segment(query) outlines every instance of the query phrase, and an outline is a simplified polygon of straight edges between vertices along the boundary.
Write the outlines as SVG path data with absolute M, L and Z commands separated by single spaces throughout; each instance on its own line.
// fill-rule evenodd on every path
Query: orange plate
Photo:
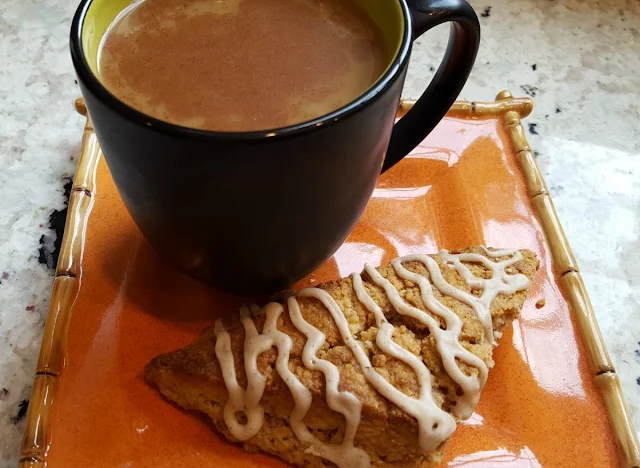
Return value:
M 603 399 L 596 387 L 587 354 L 552 266 L 552 260 L 540 226 L 503 117 L 495 115 L 479 119 L 447 118 L 408 159 L 381 177 L 364 216 L 348 240 L 333 257 L 308 278 L 294 285 L 298 288 L 361 270 L 366 262 L 376 266 L 400 255 L 481 244 L 498 247 L 528 248 L 536 252 L 542 263 L 520 318 L 506 331 L 495 353 L 496 367 L 492 370 L 477 410 L 470 420 L 460 424 L 447 449 L 444 467 L 610 467 L 622 465 Z M 187 345 L 220 315 L 238 306 L 243 299 L 218 293 L 165 266 L 146 243 L 124 207 L 103 161 L 99 160 L 93 208 L 88 222 L 79 291 L 68 330 L 64 365 L 58 376 L 46 446 L 41 458 L 51 468 L 96 467 L 280 467 L 284 464 L 267 456 L 246 453 L 218 438 L 205 418 L 184 411 L 165 400 L 143 380 L 143 366 L 154 356 Z M 535 303 L 544 297 L 545 306 L 537 310 Z

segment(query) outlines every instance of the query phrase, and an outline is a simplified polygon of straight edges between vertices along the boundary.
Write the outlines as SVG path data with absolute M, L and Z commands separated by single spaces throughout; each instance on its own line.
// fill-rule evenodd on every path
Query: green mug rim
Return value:
M 405 0 L 396 0 L 402 9 L 403 35 L 400 46 L 385 73 L 364 93 L 346 105 L 330 113 L 308 121 L 289 126 L 257 131 L 226 132 L 197 129 L 173 124 L 150 116 L 128 105 L 119 99 L 104 86 L 93 72 L 85 55 L 82 43 L 82 34 L 85 18 L 93 0 L 82 0 L 76 11 L 71 25 L 70 42 L 72 61 L 81 83 L 97 98 L 126 119 L 138 124 L 173 136 L 207 141 L 226 140 L 256 140 L 288 137 L 298 135 L 313 129 L 322 128 L 342 120 L 361 110 L 392 85 L 410 54 L 413 34 L 412 16 Z

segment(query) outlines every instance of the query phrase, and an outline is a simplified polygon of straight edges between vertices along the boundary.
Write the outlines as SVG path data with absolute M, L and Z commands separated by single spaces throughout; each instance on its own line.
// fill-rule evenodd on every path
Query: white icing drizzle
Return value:
M 240 308 L 240 316 L 245 331 L 244 352 L 244 367 L 247 378 L 247 390 L 238 385 L 230 338 L 221 321 L 217 321 L 214 330 L 216 338 L 215 351 L 229 395 L 224 408 L 224 420 L 232 435 L 243 442 L 256 435 L 264 423 L 264 411 L 260 403 L 267 380 L 258 369 L 257 358 L 272 347 L 277 347 L 276 370 L 291 392 L 294 403 L 290 424 L 295 436 L 308 447 L 306 452 L 329 460 L 341 468 L 365 468 L 370 466 L 370 458 L 366 452 L 355 446 L 355 438 L 361 417 L 362 403 L 352 392 L 339 390 L 340 372 L 334 364 L 316 356 L 326 339 L 325 334 L 304 320 L 296 297 L 290 297 L 287 302 L 291 322 L 307 338 L 301 357 L 306 369 L 322 372 L 325 379 L 325 393 L 328 407 L 344 416 L 346 422 L 343 440 L 340 444 L 322 442 L 310 433 L 303 421 L 312 403 L 312 394 L 289 368 L 289 358 L 293 344 L 290 337 L 277 329 L 277 322 L 284 309 L 281 304 L 270 303 L 261 310 L 255 306 Z M 434 338 L 446 372 L 463 390 L 452 412 L 461 420 L 470 417 L 478 401 L 480 392 L 487 378 L 488 369 L 484 362 L 459 343 L 463 322 L 454 312 L 435 298 L 431 283 L 441 293 L 469 306 L 482 322 L 487 338 L 493 342 L 490 307 L 497 294 L 511 294 L 527 287 L 528 280 L 525 275 L 507 273 L 506 269 L 522 259 L 521 252 L 509 250 L 490 251 L 483 247 L 486 256 L 472 253 L 452 254 L 444 250 L 438 254 L 445 264 L 455 269 L 473 290 L 483 289 L 479 298 L 446 283 L 437 261 L 425 255 L 411 255 L 390 262 L 399 278 L 418 284 L 422 301 L 429 312 L 444 320 L 445 328 L 428 313 L 406 303 L 392 283 L 370 266 L 364 268 L 375 284 L 383 289 L 395 311 L 418 320 L 427 327 Z M 369 295 L 360 275 L 352 274 L 353 286 L 358 299 L 375 317 L 377 329 L 376 344 L 386 354 L 409 365 L 418 379 L 419 393 L 417 399 L 404 394 L 376 371 L 363 347 L 352 335 L 347 318 L 333 297 L 320 288 L 306 288 L 297 293 L 297 297 L 313 298 L 321 302 L 330 313 L 345 344 L 351 350 L 367 381 L 379 393 L 417 421 L 419 430 L 419 447 L 426 452 L 434 450 L 455 431 L 456 422 L 453 417 L 438 407 L 433 398 L 430 371 L 421 359 L 393 341 L 394 327 L 386 318 L 381 308 Z M 402 262 L 420 261 L 427 268 L 431 281 L 406 269 Z M 481 264 L 492 273 L 489 279 L 477 278 L 463 262 Z M 266 316 L 263 331 L 259 334 L 252 317 L 262 313 Z M 460 369 L 457 360 L 477 369 L 477 375 L 467 375 Z M 244 425 L 238 421 L 237 412 L 244 412 L 247 421 Z M 487 258 L 508 257 L 498 263 Z
M 304 365 L 311 370 L 319 370 L 325 375 L 327 400 L 330 409 L 344 414 L 347 425 L 342 444 L 329 444 L 321 441 L 310 433 L 303 421 L 312 403 L 311 393 L 289 369 L 289 357 L 293 344 L 291 338 L 277 329 L 277 321 L 284 309 L 280 303 L 270 303 L 263 308 L 266 318 L 262 335 L 258 332 L 246 306 L 240 309 L 242 323 L 245 329 L 244 360 L 247 383 L 246 392 L 237 382 L 229 333 L 225 330 L 221 321 L 217 321 L 214 330 L 217 339 L 215 349 L 229 396 L 224 408 L 224 420 L 232 435 L 239 440 L 245 441 L 257 434 L 263 424 L 264 412 L 259 402 L 264 392 L 266 378 L 257 370 L 257 357 L 272 347 L 277 347 L 276 370 L 291 392 L 294 402 L 294 408 L 290 418 L 290 424 L 295 435 L 300 441 L 309 445 L 307 452 L 331 461 L 342 468 L 364 468 L 370 466 L 369 454 L 354 445 L 355 434 L 360 421 L 361 403 L 352 393 L 338 390 L 339 372 L 336 366 L 315 356 L 318 350 L 326 342 L 324 334 L 303 319 L 296 298 L 290 298 L 288 302 L 291 321 L 307 338 L 302 357 Z M 236 415 L 241 410 L 247 415 L 247 422 L 244 426 L 238 422 Z
M 326 459 L 341 467 L 366 467 L 370 466 L 369 456 L 366 452 L 354 446 L 355 435 L 360 421 L 362 404 L 351 392 L 338 390 L 340 375 L 337 367 L 329 361 L 321 359 L 316 356 L 317 352 L 325 342 L 325 335 L 306 321 L 302 316 L 298 302 L 295 297 L 289 297 L 288 302 L 289 313 L 293 325 L 308 338 L 303 349 L 302 360 L 306 368 L 322 372 L 325 378 L 325 389 L 327 405 L 333 410 L 340 413 L 345 417 L 346 425 L 343 441 L 340 445 L 322 443 L 312 444 L 308 452 Z M 329 309 L 335 320 L 335 309 L 329 305 L 336 303 L 331 296 L 323 290 L 316 288 L 308 288 L 297 292 L 298 297 L 313 297 L 323 302 Z M 342 311 L 337 308 L 345 324 L 346 320 Z M 327 302 L 327 296 L 331 300 Z
M 372 267 L 366 265 L 365 270 L 376 284 L 384 289 L 394 309 L 399 313 L 413 318 L 426 325 L 433 336 L 447 374 L 460 386 L 463 392 L 453 410 L 454 414 L 461 419 L 466 419 L 471 416 L 479 398 L 479 393 L 486 380 L 488 369 L 483 361 L 461 345 L 458 339 L 462 329 L 463 322 L 454 312 L 435 299 L 430 283 L 426 278 L 411 272 L 402 267 L 401 261 L 424 261 L 421 255 L 405 257 L 391 262 L 399 277 L 418 284 L 423 302 L 428 309 L 445 320 L 445 329 L 440 328 L 439 322 L 425 312 L 404 302 L 399 293 L 390 281 L 386 279 Z M 462 361 L 478 370 L 478 374 L 469 376 L 464 373 L 457 364 L 456 359 Z M 435 284 L 436 283 L 429 260 L 435 263 L 436 268 L 440 274 L 439 266 L 430 257 L 424 256 L 427 260 L 425 263 Z
M 263 393 L 265 385 L 265 378 L 257 369 L 257 357 L 262 353 L 270 349 L 273 344 L 265 337 L 258 333 L 247 307 L 241 307 L 240 312 L 242 323 L 245 329 L 244 363 L 247 377 L 247 390 L 243 389 L 237 382 L 235 367 L 231 346 L 230 335 L 225 329 L 221 321 L 216 322 L 214 332 L 216 339 L 215 351 L 229 395 L 224 407 L 224 420 L 231 433 L 239 440 L 244 441 L 254 436 L 261 429 L 264 419 L 263 407 L 259 404 Z M 247 424 L 239 424 L 237 417 L 237 412 L 244 412 L 247 418 Z
M 357 347 L 365 357 L 360 359 L 358 354 L 354 354 L 368 382 L 381 394 L 405 412 L 417 420 L 419 427 L 419 444 L 421 449 L 425 451 L 433 450 L 452 434 L 456 427 L 456 423 L 452 416 L 438 407 L 434 402 L 431 386 L 431 374 L 423 362 L 416 356 L 404 348 L 395 343 L 392 338 L 395 328 L 386 319 L 381 309 L 369 295 L 365 289 L 360 275 L 355 272 L 352 276 L 354 288 L 359 301 L 371 312 L 375 315 L 378 332 L 376 338 L 376 343 L 383 352 L 407 364 L 413 370 L 417 377 L 420 390 L 418 400 L 403 393 L 393 386 L 372 367 L 367 357 L 356 342 Z
M 507 274 L 506 269 L 523 259 L 520 251 L 507 249 L 491 251 L 485 247 L 481 247 L 486 256 L 474 253 L 451 254 L 445 250 L 438 253 L 439 257 L 447 264 L 452 266 L 464 280 L 468 283 L 472 290 L 483 289 L 480 298 L 460 290 L 448 284 L 440 274 L 438 284 L 434 281 L 434 285 L 444 294 L 452 297 L 470 306 L 482 322 L 487 340 L 494 345 L 493 327 L 490 306 L 499 293 L 509 295 L 525 289 L 529 283 L 528 277 L 521 274 Z M 485 279 L 476 277 L 464 262 L 481 264 L 491 272 L 491 278 Z M 500 262 L 491 261 L 487 257 L 493 258 L 508 257 Z

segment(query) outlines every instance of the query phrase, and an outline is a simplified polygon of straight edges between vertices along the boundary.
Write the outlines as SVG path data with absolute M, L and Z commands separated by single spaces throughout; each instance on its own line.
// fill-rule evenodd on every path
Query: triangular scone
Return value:
M 394 260 L 390 265 L 375 269 L 367 267 L 363 273 L 302 290 L 282 305 L 273 303 L 262 308 L 242 308 L 238 317 L 219 322 L 187 347 L 152 359 L 145 369 L 146 379 L 160 390 L 164 396 L 183 407 L 207 413 L 219 431 L 230 441 L 243 443 L 245 450 L 268 452 L 296 466 L 355 468 L 373 467 L 422 468 L 438 463 L 446 440 L 455 429 L 457 421 L 468 418 L 475 408 L 489 368 L 493 367 L 492 350 L 504 327 L 520 313 L 530 281 L 539 265 L 534 253 L 527 251 L 493 250 L 480 247 L 430 255 L 415 255 Z

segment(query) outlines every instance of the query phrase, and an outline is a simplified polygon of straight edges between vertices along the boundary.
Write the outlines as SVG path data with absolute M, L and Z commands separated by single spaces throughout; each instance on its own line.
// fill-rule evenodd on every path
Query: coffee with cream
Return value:
M 181 126 L 214 131 L 249 131 L 273 129 L 309 121 L 339 109 L 359 97 L 381 77 L 390 60 L 380 29 L 364 10 L 351 0 L 143 0 L 132 4 L 116 18 L 102 40 L 98 63 L 100 80 L 116 97 L 145 114 Z

